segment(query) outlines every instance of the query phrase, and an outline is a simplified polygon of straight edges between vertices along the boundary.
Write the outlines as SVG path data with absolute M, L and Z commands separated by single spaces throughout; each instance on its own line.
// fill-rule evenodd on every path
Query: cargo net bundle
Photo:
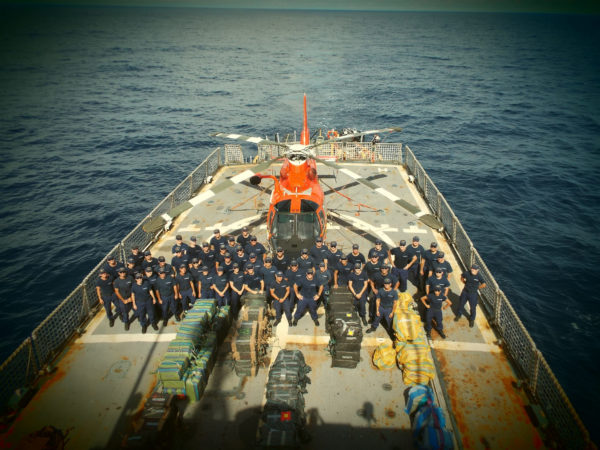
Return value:
M 285 350 L 280 350 L 269 372 L 266 388 L 266 402 L 259 421 L 258 432 L 258 445 L 262 448 L 297 448 L 300 444 L 308 441 L 309 437 L 306 428 L 306 419 L 304 395 L 307 391 L 306 386 L 311 383 L 307 375 L 311 371 L 311 367 L 306 364 L 304 356 L 300 350 Z
M 397 306 L 394 312 L 392 325 L 395 338 L 394 344 L 387 342 L 377 347 L 373 354 L 373 363 L 380 370 L 390 369 L 397 365 L 402 371 L 404 384 L 410 386 L 418 384 L 427 385 L 434 378 L 435 368 L 430 349 L 419 314 L 415 310 L 412 296 L 405 292 L 399 294 Z
M 260 365 L 264 365 L 267 357 L 268 342 L 272 329 L 268 322 L 266 294 L 246 294 L 244 298 L 244 304 L 240 311 L 238 320 L 233 329 L 231 335 L 226 339 L 230 342 L 236 375 L 240 377 L 249 376 L 255 376 Z
M 332 367 L 345 368 L 356 368 L 360 360 L 360 353 L 363 334 L 361 323 L 358 315 L 353 304 L 352 294 L 349 292 L 333 291 L 330 296 L 327 306 L 326 315 L 326 331 L 331 334 L 328 349 L 332 357 Z

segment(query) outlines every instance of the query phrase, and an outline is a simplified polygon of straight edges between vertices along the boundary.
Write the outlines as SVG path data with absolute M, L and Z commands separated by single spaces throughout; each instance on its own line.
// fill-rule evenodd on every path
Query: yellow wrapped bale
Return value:
M 400 313 L 396 312 L 393 317 L 393 327 L 397 341 L 411 341 L 424 338 L 424 329 L 419 315 L 414 313 Z
M 424 340 L 417 340 L 412 342 L 406 343 L 402 349 L 398 354 L 397 359 L 398 364 L 404 364 L 409 361 L 419 361 L 426 360 L 431 361 L 430 350 L 428 343 Z
M 396 356 L 396 351 L 391 343 L 383 343 L 377 347 L 373 354 L 373 362 L 376 367 L 380 370 L 384 370 L 393 368 L 395 364 Z
M 398 313 L 413 313 L 412 306 L 414 301 L 413 297 L 407 292 L 398 292 L 398 301 L 397 306 L 395 312 Z
M 431 360 L 423 360 L 421 361 L 409 361 L 404 364 L 403 373 L 403 381 L 405 385 L 422 384 L 427 384 L 435 377 L 435 368 Z

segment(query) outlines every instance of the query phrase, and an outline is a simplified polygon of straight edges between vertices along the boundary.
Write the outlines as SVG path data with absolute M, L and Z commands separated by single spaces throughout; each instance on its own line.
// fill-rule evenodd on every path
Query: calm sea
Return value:
M 600 17 L 494 14 L 235 11 L 193 9 L 61 8 L 4 8 L 0 10 L 0 296 L 0 358 L 6 357 L 124 235 L 215 147 L 223 143 L 208 136 L 217 129 L 262 136 L 301 128 L 301 93 L 308 93 L 310 126 L 365 129 L 394 125 L 403 126 L 402 141 L 412 148 L 448 200 L 590 429 L 600 394 L 598 389 L 600 352 L 598 274 L 600 255 Z

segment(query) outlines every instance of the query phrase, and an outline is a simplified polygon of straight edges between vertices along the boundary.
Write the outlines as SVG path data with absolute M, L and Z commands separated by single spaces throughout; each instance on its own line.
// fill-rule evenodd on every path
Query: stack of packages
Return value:
M 265 294 L 247 294 L 245 297 L 245 303 L 240 311 L 238 323 L 231 339 L 231 348 L 235 362 L 235 370 L 237 375 L 241 377 L 246 376 L 254 376 L 262 359 L 266 355 L 267 340 L 269 336 L 270 329 L 268 322 Z
M 330 351 L 332 355 L 332 367 L 351 368 L 355 368 L 358 364 L 360 360 L 360 352 L 363 334 L 359 317 L 353 305 L 352 293 L 341 291 L 333 290 L 329 298 L 326 322 L 326 329 L 331 334 L 330 345 Z
M 413 299 L 411 295 L 407 293 L 400 293 L 397 307 L 394 312 L 393 323 L 393 327 L 396 338 L 395 344 L 397 355 L 397 361 L 398 365 L 403 371 L 403 376 L 404 384 L 408 385 L 419 384 L 428 384 L 430 380 L 434 377 L 435 369 L 431 355 L 429 345 L 426 339 L 422 323 L 419 314 L 413 309 Z
M 454 440 L 450 431 L 446 429 L 444 413 L 440 407 L 435 404 L 432 390 L 429 386 L 417 385 L 410 388 L 407 393 L 407 401 L 405 411 L 410 416 L 414 447 L 421 449 L 432 449 L 449 450 L 454 448 Z
M 158 368 L 158 377 L 163 389 L 163 393 L 185 395 L 193 402 L 199 400 L 203 393 L 215 359 L 219 331 L 214 328 L 226 326 L 229 320 L 229 311 L 222 309 L 217 312 L 215 300 L 198 300 L 186 314 L 179 327 L 176 337 L 169 345 L 163 359 Z
M 311 369 L 305 362 L 303 354 L 298 350 L 281 350 L 269 372 L 266 395 L 266 403 L 259 424 L 259 445 L 265 448 L 297 448 L 300 442 L 304 442 L 308 439 L 305 428 L 306 422 L 306 417 L 304 409 L 305 405 L 303 394 L 307 392 L 306 385 L 311 382 L 307 375 Z
M 167 442 L 172 439 L 171 435 L 176 431 L 176 425 L 178 414 L 178 409 L 176 405 L 173 401 L 173 395 L 154 393 L 146 402 L 142 411 L 141 418 L 142 422 L 137 428 L 136 432 L 128 436 L 125 442 L 127 448 L 150 448 L 159 447 L 162 442 Z

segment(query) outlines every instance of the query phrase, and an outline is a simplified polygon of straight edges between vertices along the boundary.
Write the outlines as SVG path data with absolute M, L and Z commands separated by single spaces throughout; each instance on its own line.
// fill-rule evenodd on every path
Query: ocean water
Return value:
M 224 144 L 208 136 L 211 131 L 228 131 L 264 136 L 301 129 L 301 94 L 308 93 L 309 128 L 403 126 L 401 141 L 410 146 L 447 199 L 594 436 L 600 437 L 592 422 L 594 406 L 600 402 L 598 358 L 600 353 L 598 276 L 594 268 L 600 266 L 600 188 L 600 18 L 596 16 L 510 14 L 396 13 L 114 8 L 1 8 L 0 13 L 0 276 L 0 356 L 3 360 L 78 283 L 100 259 L 215 147 Z

